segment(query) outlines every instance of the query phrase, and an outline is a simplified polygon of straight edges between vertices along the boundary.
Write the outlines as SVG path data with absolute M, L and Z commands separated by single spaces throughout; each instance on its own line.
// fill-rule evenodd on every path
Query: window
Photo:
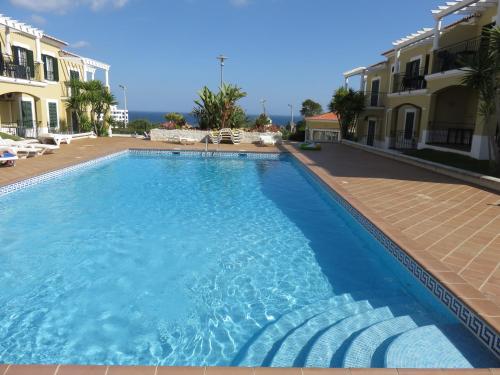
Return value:
M 42 60 L 44 64 L 44 71 L 45 79 L 49 81 L 59 81 L 58 72 L 58 60 L 52 56 L 42 55 Z
M 74 70 L 70 70 L 70 80 L 79 80 L 80 78 L 80 76 L 79 71 Z
M 25 49 L 21 47 L 13 46 L 12 51 L 14 62 L 14 77 L 17 78 L 29 79 L 35 77 L 35 72 L 33 51 Z
M 48 114 L 49 124 L 48 124 L 50 128 L 58 128 L 58 122 L 57 103 L 55 102 L 49 102 L 48 105 Z

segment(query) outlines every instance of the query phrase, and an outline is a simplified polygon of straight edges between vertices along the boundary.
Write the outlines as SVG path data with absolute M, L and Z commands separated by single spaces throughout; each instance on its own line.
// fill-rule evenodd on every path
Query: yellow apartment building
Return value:
M 67 101 L 71 94 L 68 82 L 72 79 L 90 80 L 94 79 L 97 68 L 103 70 L 105 83 L 109 88 L 109 72 L 110 66 L 101 62 L 74 54 L 65 50 L 68 44 L 61 40 L 46 34 L 41 30 L 0 14 L 0 131 L 26 137 L 34 137 L 38 134 L 49 131 L 56 132 L 77 132 L 79 128 L 75 117 L 67 107 Z
M 361 76 L 361 88 L 365 93 L 366 107 L 358 123 L 356 138 L 358 142 L 379 148 L 405 150 L 426 148 L 466 155 L 481 160 L 489 159 L 487 128 L 478 110 L 479 103 L 478 93 L 461 83 L 465 73 L 463 69 L 474 58 L 488 47 L 485 36 L 486 31 L 495 26 L 500 18 L 499 0 L 454 0 L 432 11 L 434 19 L 434 27 L 420 30 L 394 42 L 391 49 L 383 53 L 384 61 L 368 67 L 360 67 L 344 73 L 346 86 L 350 77 Z

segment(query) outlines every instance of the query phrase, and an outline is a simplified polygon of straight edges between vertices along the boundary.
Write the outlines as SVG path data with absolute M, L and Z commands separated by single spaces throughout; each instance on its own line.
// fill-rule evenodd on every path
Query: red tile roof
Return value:
M 319 121 L 338 121 L 337 115 L 331 112 L 323 114 L 317 116 L 309 117 L 306 118 L 306 120 Z

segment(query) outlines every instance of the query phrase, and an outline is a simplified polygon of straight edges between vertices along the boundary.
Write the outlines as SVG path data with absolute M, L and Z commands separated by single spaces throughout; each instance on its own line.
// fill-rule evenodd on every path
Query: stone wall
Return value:
M 182 130 L 178 129 L 174 130 L 158 129 L 151 129 L 151 141 L 169 141 L 177 137 L 183 137 L 195 139 L 200 143 L 204 143 L 206 138 L 209 133 L 208 131 L 196 130 Z M 249 144 L 258 143 L 260 140 L 260 135 L 266 134 L 271 135 L 276 139 L 277 143 L 282 143 L 282 135 L 280 132 L 276 133 L 270 133 L 248 132 L 242 131 L 242 144 Z

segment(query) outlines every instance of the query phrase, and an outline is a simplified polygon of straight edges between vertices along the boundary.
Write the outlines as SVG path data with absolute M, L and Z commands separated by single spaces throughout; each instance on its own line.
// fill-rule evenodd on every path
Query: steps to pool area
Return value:
M 464 345 L 464 340 L 470 344 L 474 338 L 458 323 L 453 324 L 428 317 L 420 306 L 404 295 L 392 297 L 392 305 L 380 306 L 379 300 L 362 300 L 356 301 L 349 295 L 343 295 L 336 298 L 313 304 L 286 314 L 261 330 L 244 348 L 232 365 L 247 367 L 258 365 L 265 367 L 284 368 L 330 368 L 472 368 L 479 363 L 494 367 L 498 362 L 493 356 L 481 349 L 475 350 L 474 345 Z M 466 354 L 461 354 L 467 346 Z

